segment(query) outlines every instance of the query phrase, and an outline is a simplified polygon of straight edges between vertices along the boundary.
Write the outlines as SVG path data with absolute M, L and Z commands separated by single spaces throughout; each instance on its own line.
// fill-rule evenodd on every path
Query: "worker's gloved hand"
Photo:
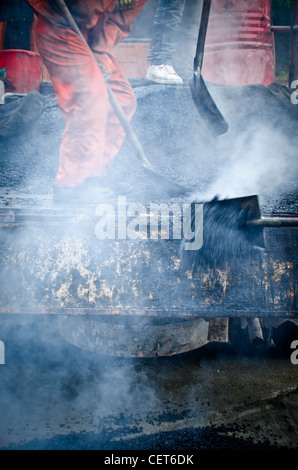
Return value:
M 107 83 L 109 82 L 112 76 L 112 75 L 106 68 L 103 64 L 99 63 L 98 64 L 98 65 L 101 71 L 105 81 Z

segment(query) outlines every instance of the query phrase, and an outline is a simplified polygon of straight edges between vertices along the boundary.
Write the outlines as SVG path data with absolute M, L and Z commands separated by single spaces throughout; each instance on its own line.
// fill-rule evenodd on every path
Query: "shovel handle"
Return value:
M 247 225 L 250 225 L 273 228 L 278 227 L 276 228 L 287 227 L 298 227 L 298 217 L 269 217 L 267 218 L 263 217 L 265 218 L 254 219 L 256 220 L 251 220 L 246 222 Z
M 64 0 L 55 0 L 55 2 L 59 9 L 62 15 L 71 29 L 78 34 L 84 43 L 89 47 L 82 33 L 73 17 L 66 4 Z
M 209 20 L 211 4 L 211 0 L 204 0 L 202 11 L 200 26 L 197 44 L 196 52 L 194 60 L 194 70 L 200 73 L 202 68 L 204 55 L 205 44 L 207 31 Z

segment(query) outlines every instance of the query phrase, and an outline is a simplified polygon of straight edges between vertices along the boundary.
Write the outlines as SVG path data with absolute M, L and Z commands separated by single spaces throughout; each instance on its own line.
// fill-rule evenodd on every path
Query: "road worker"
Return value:
M 105 80 L 109 79 L 109 84 L 120 104 L 128 120 L 131 120 L 136 108 L 136 99 L 132 88 L 113 52 L 114 46 L 129 35 L 133 22 L 144 6 L 147 0 L 66 0 L 67 5 L 77 23 L 97 61 L 79 36 L 71 30 L 56 4 L 55 0 L 26 0 L 36 13 L 35 39 L 38 50 L 50 75 L 59 106 L 65 122 L 65 127 L 61 142 L 58 173 L 54 185 L 54 195 L 57 200 L 68 200 L 72 198 L 82 200 L 92 191 L 92 197 L 107 196 L 110 192 L 111 184 L 107 184 L 106 175 L 107 166 L 120 150 L 125 137 L 124 131 L 109 102 Z M 104 67 L 104 73 L 99 69 L 98 64 Z

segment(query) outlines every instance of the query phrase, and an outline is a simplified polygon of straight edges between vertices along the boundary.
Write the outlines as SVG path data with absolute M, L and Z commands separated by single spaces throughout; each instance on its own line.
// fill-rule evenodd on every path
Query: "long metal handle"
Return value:
M 263 217 L 265 218 L 254 219 L 256 220 L 251 220 L 246 222 L 247 225 L 251 225 L 265 227 L 273 227 L 271 228 L 280 227 L 278 228 L 285 227 L 298 227 L 298 217 Z
M 202 12 L 199 32 L 196 51 L 194 62 L 194 71 L 200 73 L 201 75 L 201 71 L 203 63 L 205 44 L 209 20 L 211 5 L 211 0 L 204 0 Z
M 127 119 L 112 90 L 106 79 L 105 82 L 108 92 L 110 101 L 115 113 L 117 116 L 123 128 L 134 147 L 137 155 L 141 161 L 145 168 L 153 171 L 153 167 L 147 158 L 143 149 L 132 127 Z M 64 0 L 55 0 L 55 1 L 67 23 L 72 30 L 79 35 L 79 36 L 89 50 L 96 63 L 97 63 L 95 56 L 92 51 L 83 35 L 71 13 L 68 8 Z

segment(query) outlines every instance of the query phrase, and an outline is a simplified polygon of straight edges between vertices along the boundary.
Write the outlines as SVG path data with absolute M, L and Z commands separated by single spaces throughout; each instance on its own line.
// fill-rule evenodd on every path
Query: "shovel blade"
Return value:
M 200 250 L 182 251 L 181 267 L 185 270 L 189 270 L 195 272 L 207 268 L 211 269 L 218 268 L 229 265 L 232 270 L 238 265 L 244 266 L 252 262 L 260 260 L 264 247 L 263 230 L 259 227 L 251 227 L 246 225 L 247 220 L 258 218 L 260 214 L 257 196 L 250 196 L 242 198 L 221 200 L 215 199 L 208 202 L 203 202 L 203 220 L 201 224 L 196 224 L 195 207 L 192 213 L 192 230 L 196 236 L 202 236 L 203 242 Z
M 218 136 L 223 134 L 227 132 L 229 127 L 226 121 L 216 105 L 208 90 L 204 80 L 201 74 L 196 74 L 195 72 L 193 79 L 190 83 L 190 87 L 193 99 L 194 102 L 201 116 L 206 123 L 208 128 L 214 136 Z
M 220 215 L 224 225 L 224 220 L 226 217 L 227 223 L 233 224 L 235 229 L 240 231 L 251 244 L 264 250 L 265 246 L 263 228 L 262 226 L 254 226 L 247 224 L 251 220 L 261 219 L 261 212 L 257 195 L 243 197 L 222 200 L 220 201 L 217 200 L 206 203 L 206 205 L 216 209 L 216 215 Z

